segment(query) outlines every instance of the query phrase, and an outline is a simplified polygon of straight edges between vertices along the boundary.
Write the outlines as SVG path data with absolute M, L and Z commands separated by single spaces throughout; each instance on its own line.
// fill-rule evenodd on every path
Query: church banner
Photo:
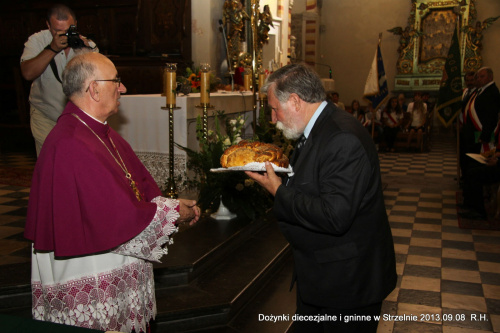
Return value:
M 443 71 L 436 107 L 437 115 L 446 128 L 448 127 L 459 113 L 461 109 L 462 89 L 461 64 L 460 48 L 458 40 L 457 29 L 455 29 L 450 46 Z
M 374 109 L 375 110 L 379 109 L 386 101 L 388 97 L 388 89 L 385 70 L 379 43 L 372 64 L 371 68 L 366 81 L 363 97 L 371 102 Z

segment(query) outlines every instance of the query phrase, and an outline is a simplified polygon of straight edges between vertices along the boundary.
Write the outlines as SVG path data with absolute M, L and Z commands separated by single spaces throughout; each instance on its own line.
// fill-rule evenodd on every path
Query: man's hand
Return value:
M 91 40 L 84 36 L 80 35 L 79 34 L 79 38 L 83 41 L 85 46 L 89 48 L 93 49 L 96 48 L 89 45 L 91 44 L 88 44 L 92 41 Z
M 61 33 L 56 33 L 53 37 L 53 38 L 50 45 L 51 49 L 52 49 L 59 52 L 63 50 L 68 47 L 68 38 L 65 34 Z
M 245 171 L 245 173 L 263 187 L 271 194 L 275 196 L 278 188 L 282 183 L 281 178 L 277 176 L 270 162 L 265 162 L 266 171 L 262 174 L 257 172 Z
M 178 220 L 176 221 L 179 223 L 189 223 L 189 225 L 193 225 L 194 224 L 199 220 L 200 216 L 200 209 L 197 205 L 196 207 L 196 200 L 178 199 L 179 201 L 179 212 L 180 216 Z

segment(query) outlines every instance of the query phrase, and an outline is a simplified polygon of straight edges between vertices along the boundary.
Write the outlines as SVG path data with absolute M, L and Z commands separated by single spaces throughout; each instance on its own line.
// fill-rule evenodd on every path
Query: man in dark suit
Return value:
M 497 127 L 500 110 L 500 93 L 498 88 L 493 80 L 493 71 L 487 67 L 480 68 L 476 75 L 476 84 L 478 88 L 472 94 L 466 106 L 465 112 L 463 129 L 464 137 L 464 147 L 465 153 L 479 153 L 490 150 L 495 145 L 495 128 Z M 498 169 L 495 162 L 491 167 L 487 168 L 469 157 L 465 166 L 463 194 L 464 198 L 463 209 L 459 214 L 464 218 L 481 219 L 486 219 L 487 216 L 482 197 L 482 185 L 495 183 L 498 178 Z
M 487 67 L 480 68 L 476 75 L 476 84 L 478 88 L 470 96 L 464 111 L 464 126 L 463 124 L 464 141 L 466 153 L 480 153 L 482 148 L 485 150 L 490 149 L 486 146 L 492 141 L 492 135 L 498 122 L 498 115 L 500 111 L 500 93 L 498 88 L 493 80 L 493 71 Z
M 464 126 L 463 126 L 467 108 L 470 98 L 476 94 L 477 85 L 476 87 L 476 71 L 467 71 L 464 76 L 465 89 L 463 90 L 462 99 L 462 109 L 458 119 L 460 131 L 459 132 L 459 159 L 461 175 L 461 179 L 462 181 L 464 176 L 467 169 L 467 165 L 470 158 L 466 156 L 466 144 L 464 132 Z
M 291 158 L 294 174 L 283 181 L 274 172 L 270 163 L 266 163 L 266 172 L 262 174 L 251 172 L 246 173 L 275 196 L 274 212 L 283 233 L 292 246 L 295 263 L 294 280 L 297 284 L 297 316 L 333 316 L 319 318 L 317 323 L 307 317 L 295 318 L 294 326 L 295 332 L 375 332 L 378 324 L 374 317 L 380 314 L 383 299 L 394 289 L 397 279 L 393 241 L 383 198 L 378 156 L 372 139 L 358 121 L 326 100 L 326 96 L 320 79 L 313 71 L 304 65 L 294 64 L 283 67 L 271 75 L 263 89 L 267 94 L 273 120 L 288 138 L 300 140 Z

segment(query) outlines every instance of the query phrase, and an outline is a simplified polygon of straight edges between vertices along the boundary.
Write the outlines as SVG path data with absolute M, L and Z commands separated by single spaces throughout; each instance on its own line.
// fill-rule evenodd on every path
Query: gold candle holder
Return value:
M 177 89 L 176 76 L 177 64 L 175 63 L 167 63 L 166 66 L 165 71 L 166 89 L 165 93 L 166 97 L 166 102 L 167 106 L 176 104 L 176 87 Z
M 209 104 L 210 103 L 200 103 L 202 104 L 196 106 L 196 108 L 200 108 L 203 110 L 202 113 L 202 122 L 203 132 L 203 136 L 205 140 L 208 138 L 208 111 L 209 109 L 213 109 L 215 108 L 214 106 Z
M 167 183 L 166 197 L 174 199 L 178 198 L 178 191 L 177 193 L 174 177 L 174 110 L 182 108 L 176 107 L 175 104 L 169 104 L 167 101 L 167 107 L 161 107 L 162 110 L 169 110 L 169 127 L 168 125 L 169 131 L 169 177 Z
M 195 107 L 203 109 L 202 114 L 203 137 L 206 140 L 208 136 L 208 110 L 214 108 L 214 106 L 210 104 L 210 76 L 209 78 L 210 72 L 210 65 L 207 63 L 202 63 L 200 66 L 200 79 L 201 83 L 200 90 L 200 104 Z
M 246 68 L 243 73 L 244 85 L 244 89 L 247 91 L 252 91 L 252 72 L 250 69 Z
M 201 83 L 200 92 L 200 102 L 202 105 L 205 104 L 209 104 L 210 96 L 210 65 L 207 63 L 202 63 L 200 66 L 200 79 Z
M 262 87 L 264 86 L 266 78 L 265 70 L 261 67 L 259 71 L 258 78 L 258 87 L 259 99 L 261 103 L 261 105 L 266 97 L 266 94 L 262 91 Z

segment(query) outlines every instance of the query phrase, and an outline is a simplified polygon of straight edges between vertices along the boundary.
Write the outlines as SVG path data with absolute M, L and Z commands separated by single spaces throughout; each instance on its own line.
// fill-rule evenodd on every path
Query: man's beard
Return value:
M 304 132 L 296 128 L 290 128 L 286 126 L 283 122 L 277 121 L 276 126 L 277 129 L 283 132 L 283 134 L 287 139 L 294 140 L 299 138 L 303 133 Z

